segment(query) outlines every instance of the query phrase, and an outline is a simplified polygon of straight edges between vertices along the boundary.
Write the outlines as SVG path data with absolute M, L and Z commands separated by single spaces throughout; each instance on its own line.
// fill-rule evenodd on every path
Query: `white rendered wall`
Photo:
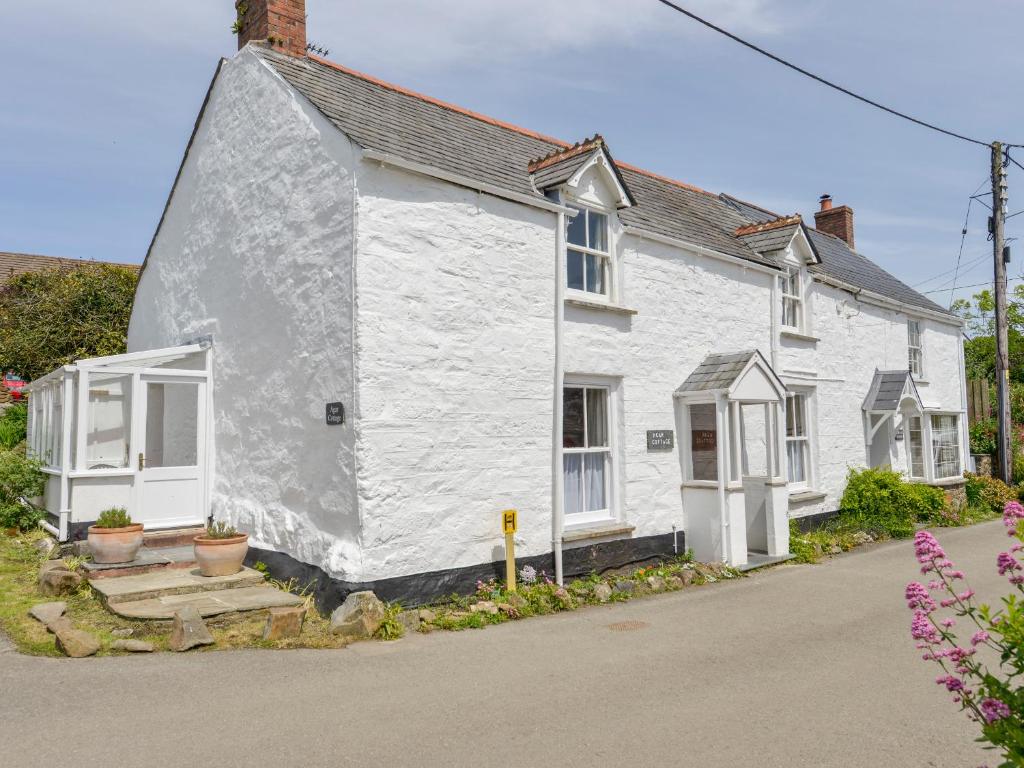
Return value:
M 363 522 L 364 578 L 371 579 L 478 564 L 505 557 L 498 513 L 507 507 L 519 510 L 518 554 L 529 555 L 551 551 L 551 441 L 553 394 L 555 214 L 499 199 L 369 162 L 360 173 L 357 283 L 359 384 L 358 403 L 359 500 Z
M 351 413 L 354 393 L 352 347 L 353 147 L 339 131 L 249 52 L 244 51 L 223 66 L 138 287 L 127 343 L 131 351 L 170 346 L 211 333 L 213 340 L 215 482 L 212 491 L 212 514 L 250 532 L 252 545 L 284 551 L 339 578 L 355 580 L 360 576 L 353 425 L 326 426 L 325 403 L 340 400 Z

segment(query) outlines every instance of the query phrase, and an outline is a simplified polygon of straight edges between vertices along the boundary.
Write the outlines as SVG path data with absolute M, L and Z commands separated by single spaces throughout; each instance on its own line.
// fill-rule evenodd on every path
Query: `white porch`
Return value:
M 782 429 L 786 388 L 759 352 L 754 351 L 725 355 L 709 355 L 675 393 L 683 479 L 682 496 L 688 543 L 699 560 L 722 561 L 739 568 L 753 559 L 780 558 L 789 554 L 788 497 Z
M 45 525 L 62 541 L 80 537 L 86 525 L 95 520 L 104 508 L 125 507 L 135 522 L 143 523 L 148 530 L 204 525 L 208 516 L 213 457 L 210 422 L 212 411 L 212 349 L 205 343 L 75 361 L 30 383 L 28 439 L 30 453 L 42 459 L 48 479 L 44 499 L 49 520 Z

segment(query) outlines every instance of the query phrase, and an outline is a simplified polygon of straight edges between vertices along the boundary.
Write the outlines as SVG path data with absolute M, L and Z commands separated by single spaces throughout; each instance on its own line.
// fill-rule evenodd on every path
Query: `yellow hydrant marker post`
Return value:
M 505 538 L 506 562 L 507 588 L 508 592 L 516 592 L 515 571 L 514 536 L 517 529 L 517 514 L 516 510 L 506 510 L 502 512 L 502 527 Z

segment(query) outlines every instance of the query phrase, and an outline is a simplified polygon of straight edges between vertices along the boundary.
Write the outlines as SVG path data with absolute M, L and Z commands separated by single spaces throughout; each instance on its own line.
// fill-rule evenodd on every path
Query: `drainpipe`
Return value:
M 726 487 L 730 473 L 729 468 L 729 448 L 731 436 L 729 433 L 728 402 L 724 395 L 718 394 L 715 401 L 716 417 L 716 426 L 719 437 L 716 448 L 716 458 L 718 465 L 718 483 L 717 492 L 721 522 L 722 552 L 722 559 L 725 563 L 732 564 L 731 525 L 728 512 Z
M 564 297 L 565 285 L 565 248 L 566 214 L 561 211 L 557 213 L 556 236 L 555 303 L 554 312 L 555 322 L 552 448 L 552 544 L 555 566 L 555 580 L 558 585 L 563 585 L 562 543 L 564 520 L 563 427 L 563 399 L 562 394 L 564 381 L 563 358 Z
M 778 374 L 779 340 L 779 280 L 776 275 L 769 275 L 770 299 L 771 303 L 770 314 L 770 352 L 772 369 Z

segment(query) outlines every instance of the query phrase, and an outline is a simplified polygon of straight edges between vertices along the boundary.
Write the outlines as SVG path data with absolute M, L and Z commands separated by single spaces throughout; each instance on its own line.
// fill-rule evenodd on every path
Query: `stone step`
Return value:
M 117 615 L 130 620 L 172 620 L 175 612 L 187 605 L 194 606 L 204 619 L 227 614 L 265 610 L 275 607 L 295 606 L 303 603 L 303 598 L 266 585 L 197 592 L 188 594 L 175 594 L 134 601 L 112 603 L 108 605 L 109 610 Z
M 157 549 L 141 548 L 134 560 L 127 563 L 103 564 L 87 561 L 82 564 L 90 580 L 104 578 L 138 575 L 167 568 L 195 568 L 196 564 L 193 545 L 169 547 Z
M 92 580 L 91 585 L 108 608 L 127 603 L 173 596 L 244 588 L 262 585 L 265 579 L 264 574 L 244 566 L 241 571 L 233 575 L 208 577 L 202 576 L 197 568 L 162 569 L 142 574 Z
M 192 546 L 194 537 L 205 532 L 205 526 L 192 526 L 192 527 L 162 530 L 144 531 L 143 544 L 144 548 L 156 548 Z

